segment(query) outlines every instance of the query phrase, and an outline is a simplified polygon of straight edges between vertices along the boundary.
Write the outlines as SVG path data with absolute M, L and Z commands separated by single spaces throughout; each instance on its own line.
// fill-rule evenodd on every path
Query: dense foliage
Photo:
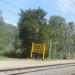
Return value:
M 75 42 L 73 41 L 75 41 L 74 37 L 75 37 L 74 27 L 74 23 L 72 22 L 67 23 L 65 19 L 63 17 L 59 16 L 50 16 L 49 23 L 48 21 L 45 17 L 47 13 L 42 9 L 40 8 L 36 9 L 31 9 L 24 11 L 25 10 L 21 10 L 20 17 L 18 25 L 19 29 L 19 34 L 21 41 L 21 46 L 22 52 L 23 52 L 25 57 L 30 55 L 31 47 L 32 42 L 39 43 L 46 43 L 48 48 L 47 47 L 47 51 L 46 53 L 49 57 L 50 58 L 65 58 L 63 59 L 69 58 L 69 56 L 74 54 L 74 46 Z
M 30 54 L 32 42 L 39 43 L 46 43 L 47 47 L 46 52 L 46 57 L 47 57 L 54 59 L 59 58 L 57 59 L 62 59 L 75 58 L 75 46 L 74 48 L 75 42 L 75 24 L 72 22 L 67 22 L 63 17 L 55 15 L 54 16 L 50 16 L 49 20 L 46 19 L 46 16 L 47 14 L 43 9 L 39 8 L 37 9 L 21 10 L 20 15 L 19 13 L 20 17 L 20 18 L 18 22 L 18 28 L 14 26 L 13 26 L 10 24 L 8 24 L 4 22 L 2 17 L 0 13 L 0 55 L 2 51 L 3 52 L 7 52 L 7 54 L 5 55 L 16 57 L 30 57 Z
M 5 23 L 3 20 L 2 16 L 0 14 L 0 55 L 3 53 L 11 50 L 14 49 L 14 45 L 15 37 L 17 33 L 17 27 L 14 26 L 10 24 Z
M 44 18 L 46 14 L 47 13 L 43 10 L 39 8 L 40 9 L 34 9 L 32 10 L 30 9 L 26 11 L 21 10 L 21 14 L 20 15 L 21 17 L 18 24 L 19 28 L 19 33 L 21 41 L 21 47 L 24 52 L 23 51 L 24 55 L 25 56 L 29 56 L 30 54 L 31 46 L 32 42 L 41 43 L 46 42 L 46 32 L 44 32 L 48 30 L 45 30 L 49 27 L 45 24 L 47 23 L 45 18 Z

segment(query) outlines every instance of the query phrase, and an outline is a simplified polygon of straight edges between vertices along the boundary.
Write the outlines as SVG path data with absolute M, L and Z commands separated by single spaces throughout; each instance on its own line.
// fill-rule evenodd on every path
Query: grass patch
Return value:
M 11 59 L 5 56 L 0 56 L 0 60 L 6 60 Z
M 9 57 L 5 56 L 5 53 L 8 51 L 4 50 L 0 50 L 0 60 L 4 60 L 11 59 Z

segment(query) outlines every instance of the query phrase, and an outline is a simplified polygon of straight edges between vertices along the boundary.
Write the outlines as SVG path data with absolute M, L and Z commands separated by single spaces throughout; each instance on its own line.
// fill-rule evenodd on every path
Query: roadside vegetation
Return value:
M 40 8 L 37 9 L 33 9 L 23 10 L 21 8 L 21 12 L 19 14 L 20 17 L 18 23 L 18 27 L 16 27 L 10 24 L 5 23 L 1 14 L 0 15 L 0 56 L 16 58 L 26 58 L 30 57 L 30 54 L 32 42 L 39 43 L 46 43 L 47 46 L 45 58 L 48 59 L 46 58 L 53 59 L 74 59 L 75 57 L 75 26 L 74 22 L 67 22 L 63 17 L 58 15 L 54 15 L 49 17 L 49 20 L 46 18 L 47 12 L 44 12 L 46 11 Z M 39 59 L 39 57 L 36 58 Z M 41 54 L 40 55 L 41 57 Z M 35 58 L 35 55 L 34 56 Z

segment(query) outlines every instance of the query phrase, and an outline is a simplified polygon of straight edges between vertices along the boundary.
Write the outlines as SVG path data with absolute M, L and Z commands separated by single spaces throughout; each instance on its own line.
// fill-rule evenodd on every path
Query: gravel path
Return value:
M 13 59 L 15 60 L 11 60 L 3 61 L 5 60 L 0 61 L 0 70 L 5 69 L 19 68 L 26 67 L 31 67 L 36 66 L 49 65 L 59 64 L 68 63 L 75 63 L 75 60 L 63 60 L 49 61 L 44 61 L 40 60 L 36 61 L 31 59 L 20 59 L 22 60 L 18 59 Z

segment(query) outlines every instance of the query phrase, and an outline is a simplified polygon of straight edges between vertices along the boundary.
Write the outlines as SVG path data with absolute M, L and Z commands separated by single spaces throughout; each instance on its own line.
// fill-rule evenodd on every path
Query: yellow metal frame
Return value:
M 44 60 L 45 57 L 46 44 L 36 44 L 34 42 L 32 43 L 32 48 L 31 48 L 31 59 L 33 55 L 33 52 L 42 53 L 43 54 L 43 57 L 42 58 Z M 37 47 L 39 47 L 37 50 Z M 38 45 L 40 45 L 38 46 Z M 40 47 L 39 46 L 40 46 Z

